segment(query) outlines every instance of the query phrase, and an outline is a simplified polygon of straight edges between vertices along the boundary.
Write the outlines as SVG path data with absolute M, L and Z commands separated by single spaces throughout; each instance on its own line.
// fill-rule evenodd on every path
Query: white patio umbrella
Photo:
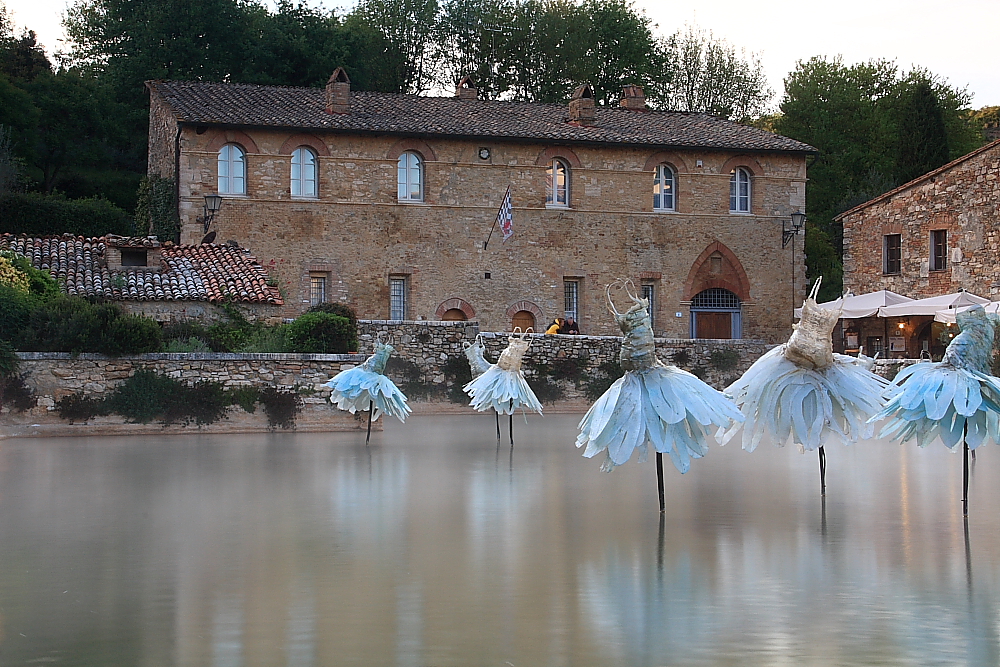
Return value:
M 946 323 L 955 323 L 957 314 L 966 311 L 974 306 L 963 306 L 956 308 L 937 311 L 934 317 L 935 321 Z M 984 310 L 988 313 L 1000 314 L 1000 301 L 993 301 L 983 305 Z
M 885 306 L 907 303 L 914 300 L 885 289 L 874 292 L 858 295 L 848 294 L 835 300 L 818 304 L 821 308 L 834 310 L 842 306 L 842 318 L 852 319 L 872 316 L 878 313 L 879 309 Z M 797 307 L 794 312 L 796 318 L 800 318 L 802 309 Z
M 899 317 L 923 315 L 935 316 L 938 311 L 953 309 L 964 306 L 981 305 L 989 304 L 990 300 L 965 291 L 961 290 L 955 293 L 915 300 L 895 305 L 888 305 L 878 309 L 878 316 L 883 317 Z

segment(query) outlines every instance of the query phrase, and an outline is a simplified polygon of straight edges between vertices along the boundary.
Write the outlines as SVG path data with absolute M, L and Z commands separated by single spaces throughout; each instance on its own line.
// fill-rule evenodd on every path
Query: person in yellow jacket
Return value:
M 556 334 L 560 332 L 559 330 L 564 326 L 562 318 L 556 318 L 550 326 L 546 329 L 545 334 Z

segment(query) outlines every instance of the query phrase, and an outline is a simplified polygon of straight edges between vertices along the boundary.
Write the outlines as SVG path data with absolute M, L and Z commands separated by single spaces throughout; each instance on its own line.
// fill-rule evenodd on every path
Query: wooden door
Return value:
M 704 339 L 732 339 L 732 313 L 728 312 L 710 312 L 698 311 L 695 315 L 696 332 L 695 338 Z
M 530 329 L 534 330 L 535 324 L 535 317 L 531 312 L 522 310 L 515 313 L 513 317 L 511 326 L 512 330 L 519 327 L 522 332 L 529 330 Z

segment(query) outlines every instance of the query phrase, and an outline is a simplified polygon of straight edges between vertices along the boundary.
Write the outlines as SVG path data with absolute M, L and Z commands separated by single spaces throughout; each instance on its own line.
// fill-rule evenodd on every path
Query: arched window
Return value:
M 675 175 L 673 170 L 669 165 L 661 164 L 656 167 L 654 178 L 653 197 L 653 211 L 675 211 Z
M 317 158 L 312 149 L 305 147 L 299 147 L 293 151 L 291 163 L 291 195 L 299 197 L 317 197 Z
M 465 312 L 457 308 L 453 308 L 445 311 L 441 317 L 442 321 L 467 321 L 468 317 Z
M 397 182 L 398 186 L 397 195 L 399 201 L 423 201 L 424 196 L 423 189 L 423 160 L 417 152 L 407 151 L 400 154 L 397 164 Z
M 732 292 L 723 288 L 709 288 L 695 295 L 691 303 L 691 338 L 726 339 L 741 339 L 741 303 L 739 297 Z
M 235 144 L 226 144 L 219 150 L 218 159 L 218 194 L 242 195 L 246 194 L 245 163 L 245 154 L 242 148 Z
M 751 176 L 749 171 L 743 167 L 737 167 L 731 172 L 730 187 L 730 212 L 743 213 L 749 213 L 751 210 Z
M 547 192 L 546 197 L 546 205 L 552 207 L 569 207 L 569 168 L 567 163 L 561 159 L 555 158 L 546 171 Z

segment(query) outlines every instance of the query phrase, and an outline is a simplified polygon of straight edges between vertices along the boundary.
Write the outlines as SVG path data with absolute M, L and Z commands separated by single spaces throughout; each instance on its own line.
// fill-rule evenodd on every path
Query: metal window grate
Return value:
M 326 276 L 310 276 L 310 304 L 313 306 L 326 302 Z
M 406 278 L 390 278 L 390 320 L 406 320 Z
M 655 298 L 655 287 L 651 284 L 643 284 L 641 287 L 642 293 L 642 297 L 648 301 L 648 312 L 650 319 L 651 328 L 655 328 L 655 315 L 656 311 Z
M 574 280 L 566 280 L 564 283 L 564 317 L 571 317 L 575 320 L 578 320 L 579 306 L 579 282 Z
M 698 293 L 692 300 L 691 307 L 705 309 L 739 309 L 741 305 L 739 298 L 733 293 L 723 288 L 711 288 Z

